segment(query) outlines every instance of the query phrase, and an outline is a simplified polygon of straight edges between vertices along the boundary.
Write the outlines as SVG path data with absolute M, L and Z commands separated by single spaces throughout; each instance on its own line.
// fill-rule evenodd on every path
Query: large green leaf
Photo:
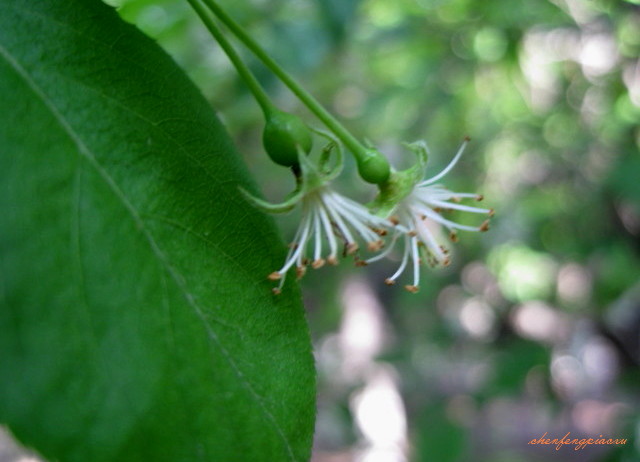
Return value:
M 218 120 L 195 88 L 159 48 L 97 0 L 1 0 L 0 13 L 0 418 L 22 442 L 39 450 L 46 457 L 62 461 L 297 461 L 308 459 L 314 418 L 314 371 L 309 338 L 298 291 L 288 284 L 280 297 L 273 296 L 265 276 L 280 264 L 284 249 L 271 221 L 243 201 L 237 186 L 255 190 Z

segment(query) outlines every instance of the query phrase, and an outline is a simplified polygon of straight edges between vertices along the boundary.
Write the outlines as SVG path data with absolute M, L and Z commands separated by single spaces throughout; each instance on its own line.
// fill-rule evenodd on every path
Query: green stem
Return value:
M 187 0 L 191 5 L 212 35 L 220 45 L 236 69 L 238 73 L 245 82 L 254 96 L 267 118 L 276 109 L 271 100 L 253 74 L 247 67 L 235 50 L 219 29 L 215 22 L 197 0 Z
M 308 108 L 312 112 L 337 136 L 354 155 L 359 162 L 364 162 L 372 157 L 371 150 L 366 148 L 308 92 L 299 84 L 277 63 L 245 32 L 243 28 L 230 17 L 226 13 L 215 0 L 203 0 L 208 7 L 236 36 L 240 41 L 264 63 Z

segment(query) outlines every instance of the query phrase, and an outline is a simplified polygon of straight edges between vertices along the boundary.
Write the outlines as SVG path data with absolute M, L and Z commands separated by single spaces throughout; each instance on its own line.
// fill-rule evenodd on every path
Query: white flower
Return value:
M 279 286 L 273 289 L 273 293 L 280 294 L 288 270 L 295 265 L 298 279 L 305 274 L 307 265 L 315 269 L 322 267 L 326 263 L 337 265 L 340 242 L 344 245 L 343 255 L 354 255 L 360 247 L 360 242 L 366 244 L 366 249 L 372 252 L 378 251 L 385 245 L 380 237 L 387 234 L 387 230 L 394 227 L 393 221 L 373 215 L 362 205 L 337 193 L 325 184 L 306 193 L 300 200 L 302 207 L 302 218 L 283 266 L 269 275 L 269 279 L 281 281 Z M 313 240 L 311 252 L 307 253 L 308 248 Z M 325 240 L 328 248 L 328 254 L 325 254 Z
M 262 210 L 272 213 L 286 213 L 301 204 L 301 218 L 299 226 L 282 267 L 268 275 L 268 279 L 281 282 L 272 290 L 276 294 L 280 294 L 288 271 L 295 266 L 298 279 L 304 275 L 309 264 L 314 270 L 327 264 L 337 265 L 341 244 L 343 244 L 342 255 L 354 255 L 357 265 L 363 265 L 364 261 L 359 258 L 356 253 L 363 243 L 370 252 L 379 251 L 385 245 L 380 237 L 387 234 L 388 230 L 394 229 L 394 224 L 391 220 L 374 215 L 364 206 L 335 192 L 329 185 L 342 169 L 342 150 L 340 144 L 329 135 L 320 132 L 320 134 L 330 138 L 331 142 L 324 150 L 317 164 L 313 164 L 303 151 L 299 153 L 299 170 L 296 176 L 298 184 L 296 188 L 287 200 L 279 204 L 271 204 L 244 191 L 245 197 Z M 337 146 L 335 166 L 329 166 L 330 154 Z M 310 244 L 312 249 L 308 251 Z
M 420 263 L 427 263 L 433 266 L 440 265 L 447 266 L 450 262 L 447 249 L 437 241 L 436 232 L 438 226 L 448 228 L 451 241 L 457 242 L 457 230 L 477 232 L 489 230 L 489 220 L 487 219 L 478 226 L 471 226 L 459 224 L 443 217 L 441 212 L 447 210 L 458 210 L 471 213 L 486 214 L 490 217 L 494 214 L 493 209 L 489 209 L 459 204 L 462 199 L 470 198 L 479 201 L 483 199 L 482 195 L 471 193 L 459 193 L 450 191 L 435 182 L 442 178 L 455 166 L 467 145 L 468 139 L 465 140 L 454 158 L 440 173 L 429 179 L 417 183 L 409 193 L 401 200 L 392 213 L 391 220 L 398 224 L 397 231 L 392 238 L 392 242 L 385 251 L 365 262 L 374 262 L 387 256 L 399 238 L 404 240 L 404 248 L 401 263 L 397 271 L 390 277 L 385 280 L 386 284 L 393 285 L 411 261 L 413 268 L 413 284 L 404 286 L 407 290 L 414 293 L 418 291 L 420 279 Z M 426 159 L 426 144 L 418 143 L 411 148 L 424 153 Z

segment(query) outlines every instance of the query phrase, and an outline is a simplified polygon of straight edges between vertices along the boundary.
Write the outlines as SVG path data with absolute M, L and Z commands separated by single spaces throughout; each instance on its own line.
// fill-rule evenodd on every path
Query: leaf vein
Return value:
M 172 265 L 145 225 L 139 213 L 107 171 L 102 167 L 93 153 L 72 126 L 58 109 L 55 104 L 31 77 L 27 70 L 0 44 L 0 54 L 15 71 L 22 77 L 33 92 L 45 105 L 76 146 L 79 153 L 85 157 L 129 213 L 134 222 L 149 244 L 152 251 L 165 268 L 182 292 L 185 299 L 203 323 L 209 337 L 218 347 L 238 378 L 259 406 L 263 414 L 273 427 L 283 442 L 290 460 L 295 461 L 295 456 L 290 443 L 275 417 L 268 409 L 263 398 L 254 388 L 223 345 L 215 332 L 206 320 L 206 316 L 193 295 L 184 285 L 184 278 Z

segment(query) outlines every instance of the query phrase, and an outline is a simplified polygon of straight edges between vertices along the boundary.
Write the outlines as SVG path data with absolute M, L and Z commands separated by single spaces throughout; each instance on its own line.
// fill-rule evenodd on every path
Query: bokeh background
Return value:
M 496 212 L 490 233 L 460 235 L 450 268 L 424 272 L 421 292 L 415 295 L 381 283 L 399 264 L 391 260 L 358 270 L 347 260 L 339 267 L 312 271 L 301 281 L 316 353 L 319 380 L 318 413 L 313 462 L 488 461 L 640 461 L 640 57 L 640 2 L 617 0 L 481 0 L 219 0 L 269 52 L 361 139 L 368 139 L 388 155 L 398 169 L 409 165 L 413 156 L 401 147 L 403 141 L 427 140 L 431 151 L 429 168 L 433 174 L 449 162 L 466 134 L 473 139 L 463 159 L 445 182 L 453 190 L 481 192 Z M 268 162 L 260 143 L 263 120 L 259 109 L 226 58 L 183 1 L 133 0 L 125 2 L 120 13 L 162 43 L 216 107 L 268 199 L 279 200 L 294 187 L 290 173 Z M 298 113 L 314 126 L 320 125 L 250 54 L 243 56 L 280 107 Z M 547 432 L 549 437 L 627 437 L 627 445 L 561 449 L 527 444 Z M 375 191 L 358 179 L 351 161 L 335 187 L 350 196 L 367 202 Z M 297 215 L 278 218 L 286 237 L 293 237 Z M 475 218 L 462 214 L 453 218 L 469 223 Z
M 431 174 L 448 163 L 466 134 L 473 139 L 463 159 L 446 180 L 448 188 L 481 193 L 497 213 L 487 234 L 460 234 L 451 267 L 424 271 L 421 291 L 414 295 L 381 282 L 397 268 L 397 260 L 355 269 L 349 260 L 336 267 L 312 271 L 301 281 L 316 353 L 319 385 L 317 423 L 313 462 L 431 462 L 640 461 L 640 0 L 603 0 L 219 0 L 234 18 L 360 138 L 369 140 L 387 154 L 397 168 L 407 167 L 412 159 L 401 143 L 425 138 L 429 145 Z M 260 143 L 263 120 L 259 109 L 226 58 L 183 0 L 109 0 L 127 20 L 135 23 L 173 55 L 216 108 L 266 196 L 277 201 L 294 187 L 290 173 L 268 162 Z M 302 115 L 311 125 L 321 126 L 260 64 L 244 53 L 251 68 L 281 107 Z M 628 439 L 625 446 L 593 446 L 580 450 L 527 444 L 538 437 L 562 438 L 569 431 L 574 438 L 602 436 Z M 351 160 L 335 186 L 345 194 L 367 202 L 375 191 L 358 179 Z M 292 238 L 297 216 L 278 217 L 285 236 Z M 468 223 L 475 218 L 461 215 L 452 218 Z

